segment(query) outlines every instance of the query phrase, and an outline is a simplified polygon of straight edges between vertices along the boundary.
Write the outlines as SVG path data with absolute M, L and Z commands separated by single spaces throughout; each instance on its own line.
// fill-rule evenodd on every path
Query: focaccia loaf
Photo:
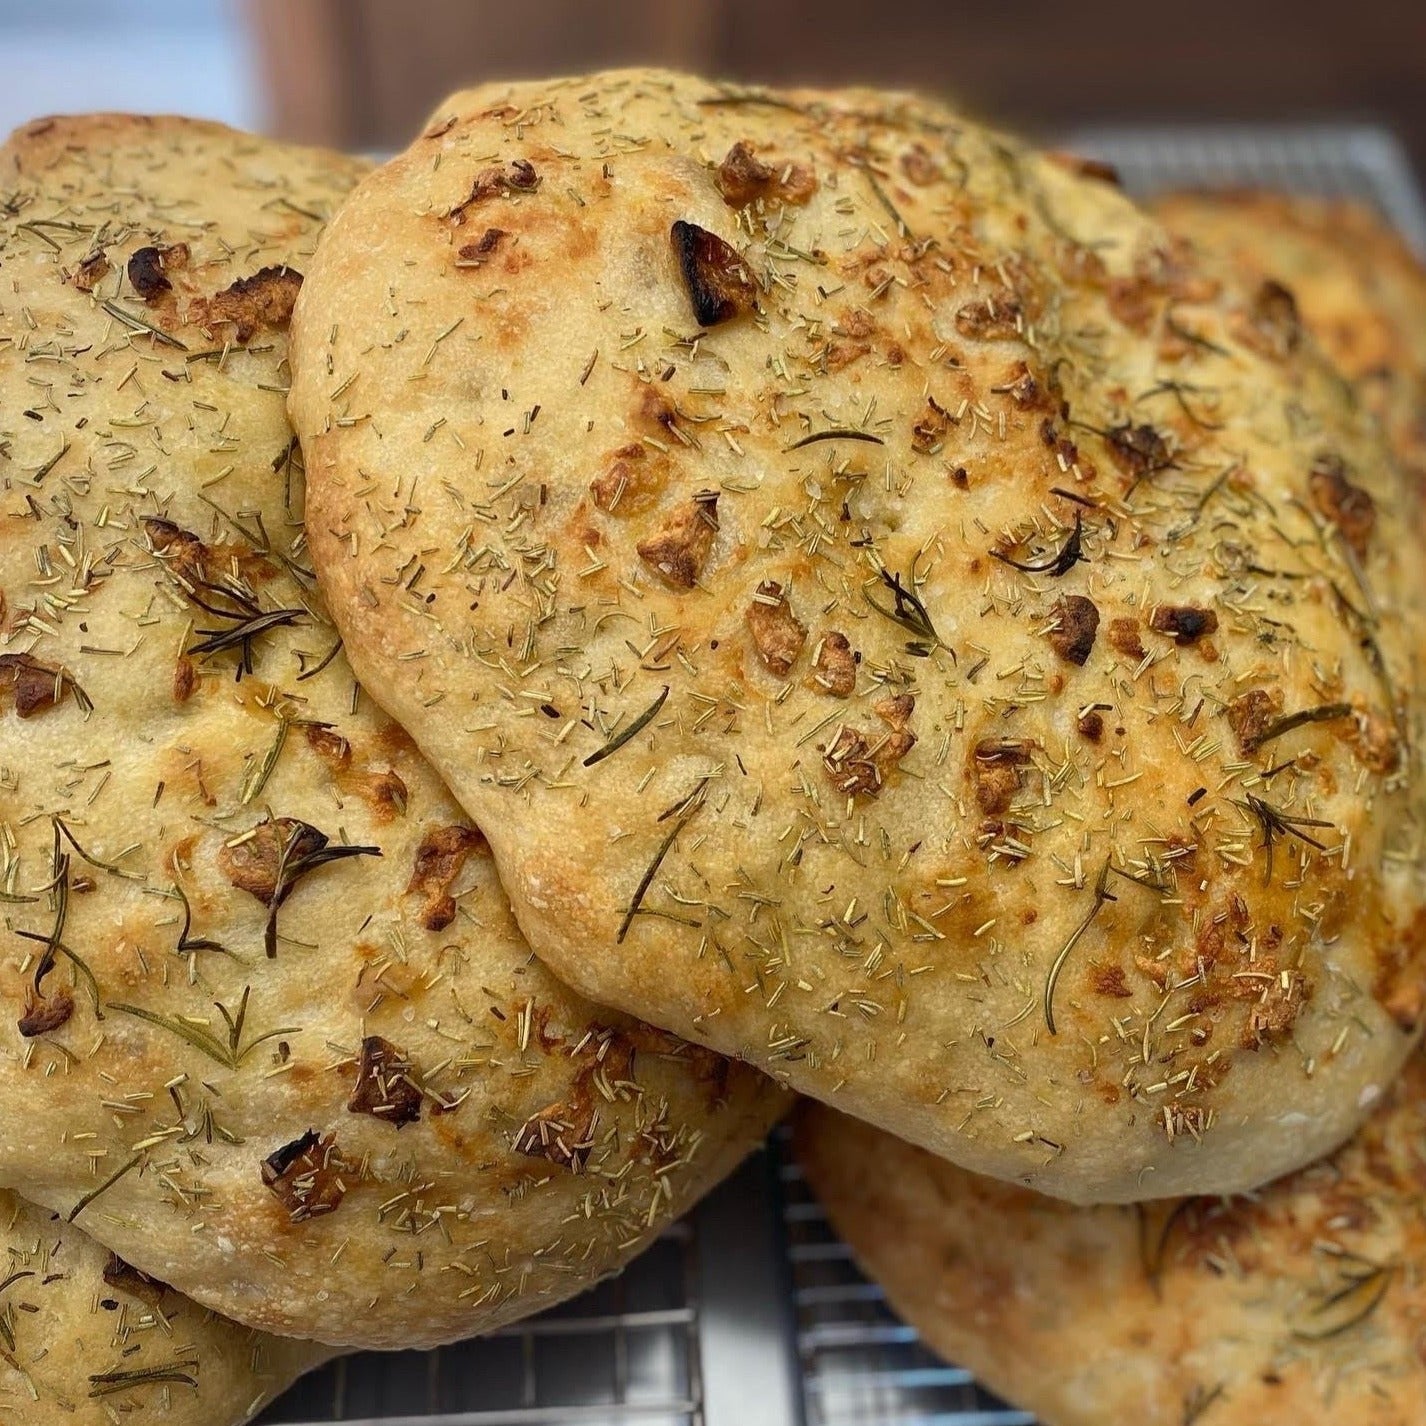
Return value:
M 531 955 L 512 918 L 484 842 L 407 739 L 357 688 L 316 590 L 302 533 L 302 459 L 285 418 L 287 318 L 321 222 L 362 170 L 359 163 L 182 120 L 100 116 L 33 123 L 0 150 L 0 1151 L 0 1181 L 60 1212 L 141 1270 L 246 1324 L 345 1345 L 408 1346 L 453 1340 L 535 1312 L 615 1270 L 757 1143 L 784 1100 L 764 1077 L 569 993 Z
M 969 1370 L 1010 1403 L 1034 1412 L 1045 1426 L 1185 1426 L 1292 1426 L 1331 1421 L 1347 1426 L 1419 1426 L 1426 1397 L 1426 1231 L 1420 1209 L 1426 1177 L 1426 1062 L 1417 1054 L 1381 1107 L 1352 1141 L 1332 1157 L 1246 1197 L 1082 1208 L 972 1174 L 825 1107 L 810 1107 L 797 1124 L 797 1152 L 810 1183 L 862 1267 L 930 1348 Z
M 58 1217 L 0 1190 L 0 1421 L 28 1426 L 136 1426 L 151 1421 L 170 1426 L 240 1426 L 304 1372 L 327 1360 L 331 1351 L 311 1342 L 265 1336 L 216 1316 L 130 1266 Z
M 1247 190 L 1220 193 L 1173 192 L 1154 201 L 1154 212 L 1167 226 L 1211 250 L 1227 254 L 1253 282 L 1285 284 L 1306 325 L 1331 360 L 1355 386 L 1361 399 L 1381 420 L 1400 460 L 1417 481 L 1419 493 L 1426 497 L 1426 267 L 1385 219 L 1358 202 Z
M 292 413 L 307 456 L 311 554 L 359 675 L 418 742 L 487 833 L 520 923 L 538 954 L 573 984 L 968 1166 L 1080 1201 L 1251 1187 L 1338 1144 L 1390 1082 L 1412 1045 L 1422 1002 L 1417 655 L 1425 575 L 1403 512 L 1404 480 L 1285 304 L 1259 303 L 1094 175 L 1071 170 L 933 103 L 892 95 L 741 90 L 654 71 L 468 90 L 451 98 L 411 148 L 359 185 L 320 244 L 295 314 Z

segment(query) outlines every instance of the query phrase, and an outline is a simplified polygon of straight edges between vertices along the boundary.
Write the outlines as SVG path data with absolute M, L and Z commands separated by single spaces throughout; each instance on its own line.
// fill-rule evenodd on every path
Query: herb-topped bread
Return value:
M 264 1336 L 216 1316 L 122 1261 L 58 1217 L 0 1190 L 0 1420 L 35 1426 L 98 1426 L 161 1420 L 167 1426 L 239 1426 L 304 1372 L 326 1360 L 331 1351 L 310 1342 Z
M 450 99 L 411 148 L 359 185 L 321 242 L 296 309 L 291 410 L 307 456 L 311 555 L 359 676 L 419 743 L 487 834 L 518 918 L 537 953 L 573 984 L 972 1168 L 1081 1201 L 1253 1187 L 1339 1143 L 1391 1081 L 1413 1044 L 1423 994 L 1417 672 L 1408 629 L 1426 614 L 1400 476 L 1328 367 L 1301 341 L 1296 312 L 1237 289 L 1099 178 L 1045 158 L 929 102 L 879 94 L 737 90 L 666 73 L 634 71 L 472 90 Z
M 1426 1393 L 1426 1237 L 1420 1208 L 1426 1176 L 1426 1061 L 1418 1054 L 1358 1135 L 1335 1155 L 1246 1197 L 1082 1208 L 972 1174 L 822 1105 L 809 1107 L 796 1126 L 797 1153 L 810 1184 L 863 1269 L 931 1349 L 969 1370 L 1010 1403 L 1033 1412 L 1044 1426 L 1095 1426 L 1130 1421 L 1142 1426 L 1288 1426 L 1329 1421 L 1354 1426 L 1419 1426 Z
M 975 1177 L 829 1110 L 809 1109 L 797 1124 L 797 1149 L 808 1178 L 862 1265 L 931 1348 L 970 1368 L 1010 1400 L 1034 1410 L 1046 1426 L 1092 1426 L 1126 1417 L 1149 1425 L 1278 1426 L 1329 1418 L 1364 1426 L 1415 1426 L 1426 1386 L 1426 1240 L 1421 1233 L 1420 1200 L 1426 1181 L 1426 1063 L 1418 1053 L 1358 1137 L 1333 1157 L 1246 1198 L 1173 1200 L 1135 1209 L 1079 1209 Z M 1426 366 L 1410 321 L 1423 284 L 1418 268 L 1381 221 L 1354 207 L 1247 194 L 1171 196 L 1155 205 L 1176 230 L 1228 255 L 1252 283 L 1287 283 L 1310 331 L 1385 423 L 1403 464 L 1414 465 L 1420 437 L 1409 411 Z M 1363 258 L 1362 248 L 1391 256 L 1386 269 Z
M 538 1310 L 616 1269 L 761 1139 L 783 1096 L 759 1074 L 579 998 L 531 958 L 498 884 L 486 844 L 406 738 L 357 688 L 317 592 L 302 534 L 302 463 L 285 415 L 287 317 L 322 221 L 361 171 L 357 163 L 183 120 L 97 117 L 43 121 L 20 130 L 0 153 L 0 885 L 0 1181 L 53 1208 L 142 1271 L 247 1324 L 344 1345 L 409 1346 L 463 1337 Z
M 1332 361 L 1356 386 L 1361 399 L 1380 418 L 1398 454 L 1426 495 L 1426 268 L 1394 229 L 1372 210 L 1356 202 L 1245 190 L 1222 193 L 1173 193 L 1156 200 L 1153 211 L 1168 227 L 1214 251 L 1226 253 L 1253 282 L 1284 284 L 1300 310 L 1302 319 Z

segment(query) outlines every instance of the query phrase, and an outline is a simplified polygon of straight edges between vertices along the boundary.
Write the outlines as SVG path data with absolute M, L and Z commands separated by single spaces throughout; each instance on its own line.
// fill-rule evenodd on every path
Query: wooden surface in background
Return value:
M 366 148 L 403 146 L 447 91 L 479 79 L 570 72 L 627 63 L 662 63 L 738 79 L 899 84 L 956 95 L 964 105 L 1015 126 L 1049 132 L 1086 120 L 1368 118 L 1388 123 L 1408 142 L 1420 171 L 1426 171 L 1426 0 L 1362 0 L 1355 4 L 1289 0 L 1196 0 L 1175 7 L 1148 0 L 1014 0 L 1013 4 L 939 3 L 935 0 L 835 0 L 779 5 L 767 0 L 505 0 L 246 0 L 271 98 L 272 129 L 288 137 Z

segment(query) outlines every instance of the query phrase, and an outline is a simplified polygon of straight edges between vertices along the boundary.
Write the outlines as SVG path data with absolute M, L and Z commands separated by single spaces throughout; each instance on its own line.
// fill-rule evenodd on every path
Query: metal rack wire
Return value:
M 1356 198 L 1379 209 L 1421 254 L 1426 254 L 1426 206 L 1405 151 L 1392 133 L 1372 125 L 1319 124 L 1282 126 L 1240 125 L 1089 127 L 1067 136 L 1068 148 L 1113 162 L 1130 193 L 1146 194 L 1178 188 L 1212 189 L 1257 187 L 1332 197 Z
M 785 1162 L 782 1170 L 783 1208 L 796 1314 L 796 1346 L 803 1380 L 806 1426 L 982 1426 L 1033 1426 L 1033 1417 L 1005 1406 L 979 1386 L 968 1371 L 943 1363 L 922 1346 L 912 1329 L 898 1321 L 887 1305 L 880 1288 L 861 1277 L 845 1245 L 838 1240 L 794 1163 Z
M 266 1426 L 580 1426 L 1034 1426 L 1032 1417 L 999 1403 L 961 1369 L 938 1361 L 890 1311 L 879 1289 L 861 1276 L 775 1138 L 774 1145 L 622 1274 L 565 1307 L 487 1338 L 434 1352 L 355 1356 L 303 1381 L 261 1419 Z M 1368 125 L 1303 127 L 1091 128 L 1066 136 L 1066 147 L 1114 162 L 1130 192 L 1250 186 L 1357 198 L 1376 206 L 1426 255 L 1426 209 L 1404 152 L 1391 135 Z
M 366 1354 L 339 1361 L 301 1383 L 261 1419 L 265 1423 L 380 1421 L 383 1426 L 428 1426 L 534 1426 L 578 1422 L 582 1426 L 703 1426 L 697 1295 L 697 1242 L 692 1221 L 675 1225 L 625 1273 L 546 1315 L 481 1339 L 426 1353 Z

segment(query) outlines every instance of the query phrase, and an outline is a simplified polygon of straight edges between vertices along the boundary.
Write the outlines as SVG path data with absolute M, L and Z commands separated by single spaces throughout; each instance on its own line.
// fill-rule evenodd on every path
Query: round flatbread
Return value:
M 294 318 L 293 418 L 307 457 L 312 555 L 359 676 L 420 744 L 488 835 L 518 918 L 536 951 L 570 983 L 976 1169 L 1083 1201 L 1251 1187 L 1336 1145 L 1392 1079 L 1412 1045 L 1423 992 L 1416 671 L 1406 627 L 1426 614 L 1398 473 L 1334 374 L 1301 341 L 1295 312 L 1244 295 L 1095 176 L 1071 171 L 932 104 L 887 95 L 749 92 L 642 70 L 457 94 L 407 152 L 360 184 L 320 244 Z
M 36 1426 L 113 1426 L 114 1422 L 164 1421 L 165 1426 L 240 1426 L 301 1375 L 329 1358 L 331 1351 L 310 1342 L 264 1336 L 216 1316 L 122 1261 L 58 1217 L 0 1190 L 0 1419 Z
M 19 131 L 0 155 L 0 586 L 4 599 L 0 678 L 0 1181 L 57 1210 L 146 1273 L 247 1324 L 341 1344 L 408 1347 L 467 1336 L 541 1309 L 616 1269 L 760 1141 L 783 1098 L 762 1076 L 578 998 L 533 960 L 502 895 L 486 845 L 406 738 L 359 693 L 318 597 L 302 540 L 302 462 L 284 415 L 287 314 L 323 218 L 361 171 L 357 163 L 186 121 L 102 117 L 41 122 Z
M 1169 228 L 1209 248 L 1226 254 L 1256 283 L 1277 282 L 1286 286 L 1314 337 L 1382 422 L 1399 458 L 1426 491 L 1426 268 L 1394 229 L 1373 210 L 1355 201 L 1246 190 L 1242 191 L 1168 194 L 1154 201 L 1154 212 Z
M 1005 1400 L 1035 1413 L 1044 1426 L 1096 1426 L 1127 1420 L 1147 1426 L 1288 1426 L 1328 1420 L 1355 1426 L 1418 1426 L 1426 1393 L 1426 1237 L 1420 1209 L 1426 1174 L 1426 1061 L 1418 1054 L 1360 1134 L 1331 1158 L 1242 1199 L 1178 1199 L 1144 1206 L 1080 1208 L 974 1175 L 827 1108 L 809 1106 L 796 1127 L 797 1153 L 811 1186 L 862 1267 L 930 1348 L 968 1369 Z

